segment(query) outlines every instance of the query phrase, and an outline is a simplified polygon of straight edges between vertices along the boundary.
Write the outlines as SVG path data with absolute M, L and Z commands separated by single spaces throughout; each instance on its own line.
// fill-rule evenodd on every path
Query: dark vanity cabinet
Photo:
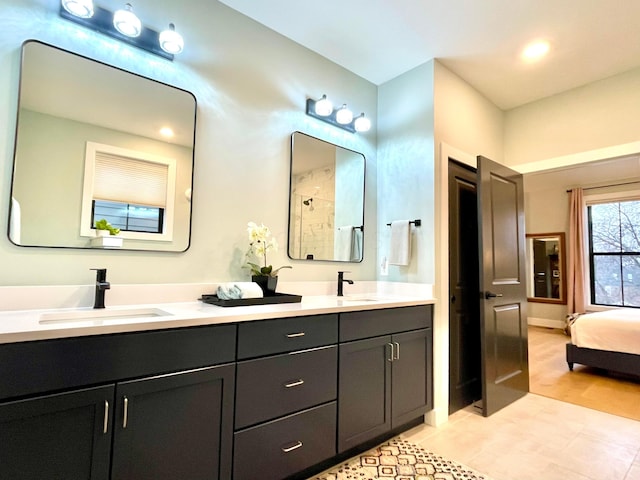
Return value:
M 432 306 L 419 306 L 345 313 L 340 316 L 338 423 L 338 452 L 345 452 L 420 417 L 432 407 Z
M 71 338 L 0 345 L 0 383 L 3 387 L 0 403 L 0 478 L 19 480 L 54 478 L 69 480 L 124 479 L 229 479 L 231 474 L 236 325 L 226 325 L 123 334 Z
M 303 470 L 336 455 L 336 424 L 338 315 L 318 315 L 243 323 L 239 325 L 234 448 L 234 480 L 278 480 Z
M 38 397 L 0 404 L 0 478 L 16 480 L 55 479 L 78 479 L 107 480 L 109 476 L 109 463 L 111 447 L 111 418 L 110 409 L 113 402 L 114 388 L 112 385 Z
M 0 479 L 23 480 L 57 479 L 72 480 L 255 480 L 278 480 L 313 472 L 341 460 L 370 441 L 378 440 L 417 420 L 432 406 L 432 305 L 281 318 L 196 327 L 0 344 Z

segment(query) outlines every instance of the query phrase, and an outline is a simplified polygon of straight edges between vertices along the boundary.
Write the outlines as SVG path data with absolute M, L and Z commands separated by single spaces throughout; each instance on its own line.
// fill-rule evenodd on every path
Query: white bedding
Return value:
M 602 350 L 622 352 L 634 354 L 640 354 L 640 309 L 622 308 L 580 315 L 570 327 L 572 343 L 579 347 Z

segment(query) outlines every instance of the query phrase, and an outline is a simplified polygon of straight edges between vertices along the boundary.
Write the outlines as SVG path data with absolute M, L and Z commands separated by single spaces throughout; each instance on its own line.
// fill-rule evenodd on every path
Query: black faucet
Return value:
M 354 284 L 354 280 L 345 279 L 344 277 L 344 273 L 348 273 L 350 272 L 340 271 L 338 273 L 337 292 L 337 296 L 343 296 L 343 283 L 345 282 L 351 285 Z
M 110 283 L 106 281 L 107 268 L 101 269 L 91 269 L 97 271 L 96 277 L 95 296 L 94 305 L 93 309 L 98 309 L 105 308 L 105 291 L 110 289 Z

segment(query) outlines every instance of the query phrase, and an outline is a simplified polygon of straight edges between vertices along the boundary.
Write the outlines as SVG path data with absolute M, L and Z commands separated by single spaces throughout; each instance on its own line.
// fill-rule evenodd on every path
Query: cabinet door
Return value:
M 234 365 L 223 365 L 117 384 L 112 473 L 112 480 L 174 480 L 178 479 L 203 480 L 230 479 L 234 383 Z
M 431 365 L 432 351 L 432 338 L 431 329 L 423 329 L 391 336 L 394 347 L 394 358 L 392 364 L 392 429 L 417 418 L 426 412 L 431 406 L 431 400 L 432 370 Z
M 391 365 L 390 361 L 391 351 L 391 336 L 384 336 L 371 339 L 340 344 L 338 426 L 338 452 L 343 452 L 388 431 L 391 427 Z
M 114 386 L 106 386 L 0 404 L 0 478 L 15 480 L 61 479 L 68 480 L 107 480 L 109 475 L 109 464 L 111 441 L 110 411 L 113 403 Z

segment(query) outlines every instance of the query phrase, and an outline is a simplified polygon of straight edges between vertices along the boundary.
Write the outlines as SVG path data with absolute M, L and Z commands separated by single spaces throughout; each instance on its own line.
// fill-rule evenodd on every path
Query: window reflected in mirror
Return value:
M 122 249 L 182 252 L 190 246 L 191 205 L 196 113 L 196 99 L 190 92 L 30 39 L 23 44 L 8 235 L 15 245 L 33 247 L 103 248 L 96 241 L 95 219 L 104 219 L 121 230 Z M 120 175 L 129 173 L 135 188 L 120 178 L 113 179 L 115 164 Z M 107 176 L 101 176 L 106 163 Z
M 299 259 L 351 262 L 360 262 L 363 258 L 365 158 L 363 154 L 338 146 L 300 132 L 293 132 L 291 139 L 291 167 L 288 254 L 291 259 Z
M 532 302 L 566 304 L 566 282 L 565 235 L 563 231 L 554 233 L 527 234 L 528 282 L 527 280 L 528 300 Z

